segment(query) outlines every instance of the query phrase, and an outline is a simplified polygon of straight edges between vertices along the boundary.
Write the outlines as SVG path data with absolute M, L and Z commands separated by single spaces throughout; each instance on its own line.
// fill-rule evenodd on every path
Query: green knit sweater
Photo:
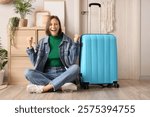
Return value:
M 60 36 L 50 36 L 49 38 L 50 52 L 48 56 L 48 66 L 53 67 L 58 67 L 63 66 L 63 65 L 60 59 L 59 50 L 59 46 L 62 40 Z

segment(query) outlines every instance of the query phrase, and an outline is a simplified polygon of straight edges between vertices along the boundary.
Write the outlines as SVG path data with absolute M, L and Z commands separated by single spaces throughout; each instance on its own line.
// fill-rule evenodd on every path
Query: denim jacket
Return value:
M 33 48 L 29 49 L 28 47 L 27 50 L 26 50 L 29 57 L 33 65 L 35 70 L 38 70 L 43 72 L 45 67 L 45 65 L 47 61 L 49 52 L 50 52 L 50 47 L 48 41 L 49 37 L 47 36 L 43 38 L 42 38 L 37 45 L 35 49 Z M 76 63 L 77 58 L 79 54 L 79 42 L 76 43 L 66 35 L 63 32 L 63 37 L 61 42 L 59 46 L 60 58 L 61 61 L 66 68 L 67 68 L 72 65 Z

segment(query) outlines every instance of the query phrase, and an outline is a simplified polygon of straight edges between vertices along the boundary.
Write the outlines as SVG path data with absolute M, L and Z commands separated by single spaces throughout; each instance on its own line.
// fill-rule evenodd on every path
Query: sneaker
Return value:
M 61 88 L 62 91 L 77 91 L 77 86 L 75 84 L 71 83 L 65 83 Z
M 27 87 L 27 91 L 30 93 L 42 93 L 43 91 L 43 87 L 45 87 L 41 85 L 29 84 Z

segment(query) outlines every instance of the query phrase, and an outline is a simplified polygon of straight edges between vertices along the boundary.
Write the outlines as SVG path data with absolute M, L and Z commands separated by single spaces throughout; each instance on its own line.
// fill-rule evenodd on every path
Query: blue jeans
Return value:
M 55 91 L 58 89 L 64 84 L 68 82 L 72 82 L 72 81 L 76 80 L 77 77 L 79 73 L 79 66 L 76 64 L 75 64 L 71 66 L 67 69 L 60 67 L 52 67 L 48 69 L 44 69 L 46 70 L 43 72 L 38 71 L 33 69 L 27 69 L 25 72 L 25 76 L 27 80 L 34 84 L 39 85 L 44 85 L 44 86 L 48 84 L 52 84 L 54 88 L 54 92 Z

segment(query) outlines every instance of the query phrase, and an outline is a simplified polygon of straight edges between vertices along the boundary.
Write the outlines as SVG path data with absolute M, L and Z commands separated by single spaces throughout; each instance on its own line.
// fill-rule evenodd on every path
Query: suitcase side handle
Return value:
M 94 5 L 101 7 L 101 4 L 97 3 L 90 3 L 89 6 L 90 8 L 93 4 Z

